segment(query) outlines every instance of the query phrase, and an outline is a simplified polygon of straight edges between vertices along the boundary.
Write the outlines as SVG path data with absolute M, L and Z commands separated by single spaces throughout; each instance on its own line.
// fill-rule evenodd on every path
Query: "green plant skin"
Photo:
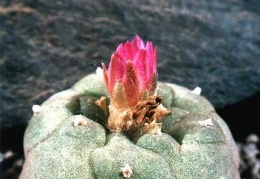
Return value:
M 239 159 L 237 147 L 230 131 L 224 120 L 219 117 L 211 103 L 204 97 L 193 93 L 187 88 L 173 84 L 159 82 L 158 87 L 158 93 L 163 99 L 163 105 L 167 108 L 172 110 L 172 114 L 162 119 L 162 135 L 146 134 L 141 137 L 135 142 L 131 141 L 123 133 L 110 133 L 106 128 L 106 120 L 108 116 L 101 108 L 93 103 L 102 96 L 107 96 L 106 88 L 101 78 L 94 74 L 90 74 L 78 82 L 70 89 L 57 93 L 44 102 L 41 106 L 41 111 L 33 115 L 25 132 L 24 139 L 25 162 L 19 179 L 92 179 L 116 179 L 124 178 L 122 174 L 122 168 L 127 164 L 129 164 L 133 172 L 130 178 L 137 179 L 185 179 L 189 178 L 196 179 L 239 179 Z M 212 119 L 212 125 L 208 126 L 202 126 L 200 122 L 208 119 Z M 84 121 L 84 125 L 74 126 L 75 119 Z

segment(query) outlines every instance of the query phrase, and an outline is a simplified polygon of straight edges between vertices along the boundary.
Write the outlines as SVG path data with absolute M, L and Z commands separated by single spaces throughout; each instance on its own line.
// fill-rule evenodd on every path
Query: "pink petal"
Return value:
M 142 90 L 143 89 L 145 89 L 147 78 L 149 79 L 149 77 L 147 77 L 147 74 L 145 68 L 146 70 L 146 66 L 148 66 L 149 60 L 147 63 L 146 56 L 146 51 L 144 50 L 139 50 L 136 54 L 133 60 L 133 62 L 135 65 L 136 70 L 140 80 Z
M 112 53 L 111 60 L 109 66 L 108 72 L 109 76 L 109 84 L 108 88 L 112 91 L 113 91 L 115 86 L 117 82 L 122 80 L 124 76 L 126 70 L 125 69 L 126 64 L 124 62 L 117 54 L 118 53 L 114 53 L 113 55 Z
M 157 63 L 156 65 L 157 61 L 156 63 L 157 55 L 156 57 L 157 53 L 157 49 L 153 49 L 152 43 L 150 42 L 148 42 L 146 46 L 147 58 L 146 60 L 149 61 L 149 65 L 147 65 L 147 67 L 146 71 L 150 76 L 155 73 L 156 73 L 156 69 Z
M 124 45 L 124 51 L 126 59 L 127 60 L 133 60 L 134 57 L 138 50 L 139 49 L 135 46 L 134 46 L 132 42 L 126 42 Z
M 130 60 L 127 62 L 126 69 L 126 73 L 123 81 L 124 91 L 125 89 L 126 100 L 129 107 L 134 107 L 140 98 L 141 91 L 140 90 L 139 79 L 135 68 L 135 64 L 131 61 Z
M 124 47 L 124 44 L 120 44 L 116 50 L 115 54 L 116 52 L 117 54 L 121 59 L 126 60 L 127 56 L 126 58 Z
M 144 49 L 145 47 L 143 42 L 141 38 L 137 35 L 136 35 L 133 40 L 133 44 L 138 48 L 140 49 Z
M 148 82 L 149 86 L 148 84 L 149 87 L 148 88 L 149 95 L 154 95 L 155 92 L 157 87 L 157 73 L 156 73 L 154 74 L 150 77 L 150 78 Z
M 133 59 L 135 54 L 138 50 L 139 49 L 138 46 L 134 45 L 134 43 L 132 42 L 127 41 L 126 43 L 123 43 L 119 45 L 116 51 L 121 58 L 127 61 L 127 60 L 131 60 Z

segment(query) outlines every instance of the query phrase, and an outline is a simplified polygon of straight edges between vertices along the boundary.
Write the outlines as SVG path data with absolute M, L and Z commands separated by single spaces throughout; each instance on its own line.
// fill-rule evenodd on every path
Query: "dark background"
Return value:
M 68 88 L 84 76 L 95 71 L 101 62 L 108 63 L 111 55 L 119 44 L 138 35 L 145 41 L 152 41 L 154 45 L 158 47 L 158 66 L 159 80 L 178 84 L 193 90 L 196 86 L 202 87 L 202 93 L 215 107 L 219 115 L 227 122 L 236 142 L 245 142 L 246 137 L 252 133 L 259 133 L 259 122 L 260 116 L 258 111 L 260 104 L 260 0 L 216 0 L 212 1 L 202 0 L 193 1 L 187 0 L 165 0 L 161 1 L 151 0 L 134 1 L 128 0 L 121 1 L 117 0 L 97 0 L 93 1 L 83 0 L 63 0 L 59 1 L 47 0 L 1 0 L 0 5 L 0 104 L 1 153 L 11 150 L 23 156 L 22 141 L 24 131 L 32 115 L 31 107 L 35 104 L 40 104 L 54 93 Z

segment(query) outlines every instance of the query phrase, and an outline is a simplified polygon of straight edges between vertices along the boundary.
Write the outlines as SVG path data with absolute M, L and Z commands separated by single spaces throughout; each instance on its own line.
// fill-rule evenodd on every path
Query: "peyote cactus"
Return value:
M 102 69 L 98 69 L 96 74 L 90 74 L 75 84 L 72 88 L 55 94 L 39 106 L 33 106 L 33 116 L 25 132 L 24 140 L 25 162 L 19 179 L 96 179 L 114 179 L 118 178 L 155 179 L 239 179 L 239 157 L 235 142 L 226 123 L 219 117 L 211 103 L 204 97 L 199 95 L 199 90 L 192 91 L 184 87 L 173 84 L 156 81 L 156 50 L 149 41 L 145 46 L 140 37 L 136 36 L 133 41 L 121 44 L 112 56 L 108 70 L 103 63 Z

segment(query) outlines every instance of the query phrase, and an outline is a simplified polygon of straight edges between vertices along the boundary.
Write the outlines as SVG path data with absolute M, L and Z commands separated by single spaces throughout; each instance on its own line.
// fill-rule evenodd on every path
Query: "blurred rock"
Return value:
M 211 1 L 167 0 L 161 1 L 145 0 L 141 2 L 110 0 L 112 1 L 98 0 L 94 1 L 80 0 L 65 0 L 61 1 L 45 0 L 2 0 L 0 4 L 0 27 L 0 71 L 1 75 L 0 90 L 1 112 L 1 128 L 6 128 L 16 124 L 24 124 L 31 118 L 32 112 L 31 107 L 35 104 L 40 104 L 54 93 L 70 87 L 81 78 L 89 73 L 94 72 L 97 66 L 102 62 L 108 63 L 111 55 L 119 43 L 130 40 L 137 34 L 144 40 L 153 41 L 154 45 L 158 47 L 158 62 L 159 80 L 178 84 L 192 89 L 198 86 L 202 88 L 202 93 L 218 108 L 235 103 L 260 91 L 260 2 L 256 0 Z

